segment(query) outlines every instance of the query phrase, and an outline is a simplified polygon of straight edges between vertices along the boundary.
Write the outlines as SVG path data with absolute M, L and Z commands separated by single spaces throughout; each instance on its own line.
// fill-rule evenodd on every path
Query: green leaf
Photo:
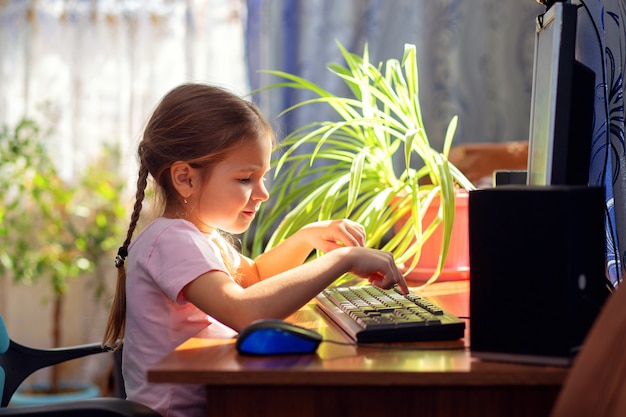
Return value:
M 369 147 L 366 147 L 359 152 L 355 157 L 350 170 L 350 178 L 348 194 L 348 198 L 345 217 L 349 218 L 351 213 L 354 209 L 360 190 L 365 158 L 368 156 L 369 151 Z

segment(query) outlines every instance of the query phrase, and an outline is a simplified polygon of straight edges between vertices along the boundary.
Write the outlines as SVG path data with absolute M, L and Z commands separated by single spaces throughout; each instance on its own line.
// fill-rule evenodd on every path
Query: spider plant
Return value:
M 419 98 L 418 71 L 415 45 L 406 44 L 402 61 L 391 59 L 377 65 L 370 63 L 367 45 L 362 57 L 351 53 L 339 44 L 346 65 L 330 64 L 327 69 L 346 83 L 353 95 L 345 97 L 335 95 L 301 77 L 280 71 L 267 71 L 281 80 L 264 89 L 284 88 L 303 89 L 314 93 L 314 98 L 305 100 L 285 110 L 282 114 L 306 106 L 324 104 L 332 107 L 338 116 L 338 121 L 317 121 L 298 128 L 287 135 L 279 144 L 274 162 L 275 178 L 271 191 L 273 200 L 259 212 L 254 236 L 250 236 L 252 257 L 276 245 L 303 226 L 313 221 L 342 218 L 348 218 L 363 224 L 367 233 L 367 246 L 392 252 L 396 260 L 408 273 L 418 265 L 422 246 L 439 226 L 443 226 L 443 237 L 438 265 L 429 282 L 433 281 L 441 272 L 447 255 L 455 212 L 455 193 L 457 189 L 473 189 L 473 184 L 447 159 L 457 124 L 457 116 L 452 118 L 445 133 L 443 151 L 438 151 L 431 146 L 423 124 Z M 423 222 L 424 212 L 432 204 L 440 204 L 437 215 L 428 225 Z M 402 227 L 393 228 L 405 219 Z M 346 276 L 334 284 L 345 282 Z

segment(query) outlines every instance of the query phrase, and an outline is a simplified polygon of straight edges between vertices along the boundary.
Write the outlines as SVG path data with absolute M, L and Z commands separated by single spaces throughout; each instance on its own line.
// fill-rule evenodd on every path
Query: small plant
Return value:
M 246 236 L 253 256 L 277 244 L 306 224 L 317 220 L 349 218 L 363 224 L 367 233 L 367 246 L 392 252 L 408 274 L 418 264 L 422 245 L 441 224 L 444 236 L 437 270 L 433 272 L 433 280 L 440 274 L 447 255 L 455 210 L 455 192 L 459 189 L 473 190 L 473 185 L 447 158 L 457 125 L 457 116 L 453 117 L 446 132 L 442 152 L 431 146 L 423 124 L 419 99 L 418 71 L 415 45 L 406 45 L 402 61 L 391 59 L 377 65 L 370 63 L 367 46 L 362 57 L 352 54 L 339 44 L 346 66 L 332 64 L 328 66 L 329 71 L 344 81 L 353 95 L 344 97 L 338 96 L 299 76 L 279 71 L 267 71 L 283 80 L 264 89 L 289 88 L 306 90 L 315 94 L 315 98 L 303 101 L 285 110 L 283 114 L 305 106 L 328 105 L 337 113 L 339 121 L 317 121 L 293 130 L 278 146 L 277 159 L 273 162 L 276 180 L 272 190 L 273 200 L 258 213 L 255 234 Z M 438 214 L 429 224 L 423 224 L 424 214 L 429 205 L 440 203 Z M 393 228 L 404 219 L 408 219 L 395 233 Z M 396 154 L 404 164 L 394 163 Z M 345 282 L 345 276 L 336 283 Z
M 100 266 L 103 257 L 112 258 L 111 252 L 123 233 L 120 222 L 125 218 L 125 207 L 120 200 L 125 184 L 121 177 L 112 174 L 118 171 L 119 154 L 112 149 L 104 148 L 100 158 L 87 168 L 75 183 L 64 181 L 59 175 L 45 147 L 46 132 L 33 120 L 23 119 L 12 129 L 5 125 L 0 132 L 0 194 L 4 203 L 0 206 L 0 278 L 10 279 L 14 282 L 29 285 L 40 280 L 49 280 L 52 308 L 52 343 L 56 348 L 62 344 L 62 315 L 65 298 L 72 279 L 83 276 L 92 278 L 94 294 L 98 297 L 102 294 L 104 287 Z M 51 390 L 55 390 L 58 385 L 58 369 L 54 366 L 51 378 Z

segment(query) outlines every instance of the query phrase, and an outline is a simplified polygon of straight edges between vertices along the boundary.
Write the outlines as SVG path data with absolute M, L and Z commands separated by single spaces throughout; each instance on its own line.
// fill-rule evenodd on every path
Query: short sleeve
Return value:
M 228 274 L 227 269 L 218 248 L 211 240 L 209 236 L 201 232 L 192 223 L 181 221 L 164 228 L 154 241 L 154 245 L 147 260 L 147 267 L 156 284 L 167 296 L 170 300 L 178 304 L 183 304 L 187 302 L 181 295 L 182 289 L 188 284 L 201 275 L 211 271 L 221 271 Z

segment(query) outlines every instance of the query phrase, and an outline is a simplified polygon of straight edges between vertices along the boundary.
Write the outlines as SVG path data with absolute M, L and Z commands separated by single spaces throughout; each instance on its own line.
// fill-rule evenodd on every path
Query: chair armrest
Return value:
M 0 406 L 6 406 L 15 391 L 25 378 L 40 369 L 58 364 L 66 361 L 83 357 L 94 354 L 108 352 L 108 348 L 104 347 L 99 343 L 95 343 L 61 348 L 53 349 L 37 349 L 24 346 L 11 340 L 8 349 L 4 354 L 0 355 L 0 368 L 4 368 L 6 375 L 12 376 L 5 381 L 3 391 L 0 395 L 2 401 Z

